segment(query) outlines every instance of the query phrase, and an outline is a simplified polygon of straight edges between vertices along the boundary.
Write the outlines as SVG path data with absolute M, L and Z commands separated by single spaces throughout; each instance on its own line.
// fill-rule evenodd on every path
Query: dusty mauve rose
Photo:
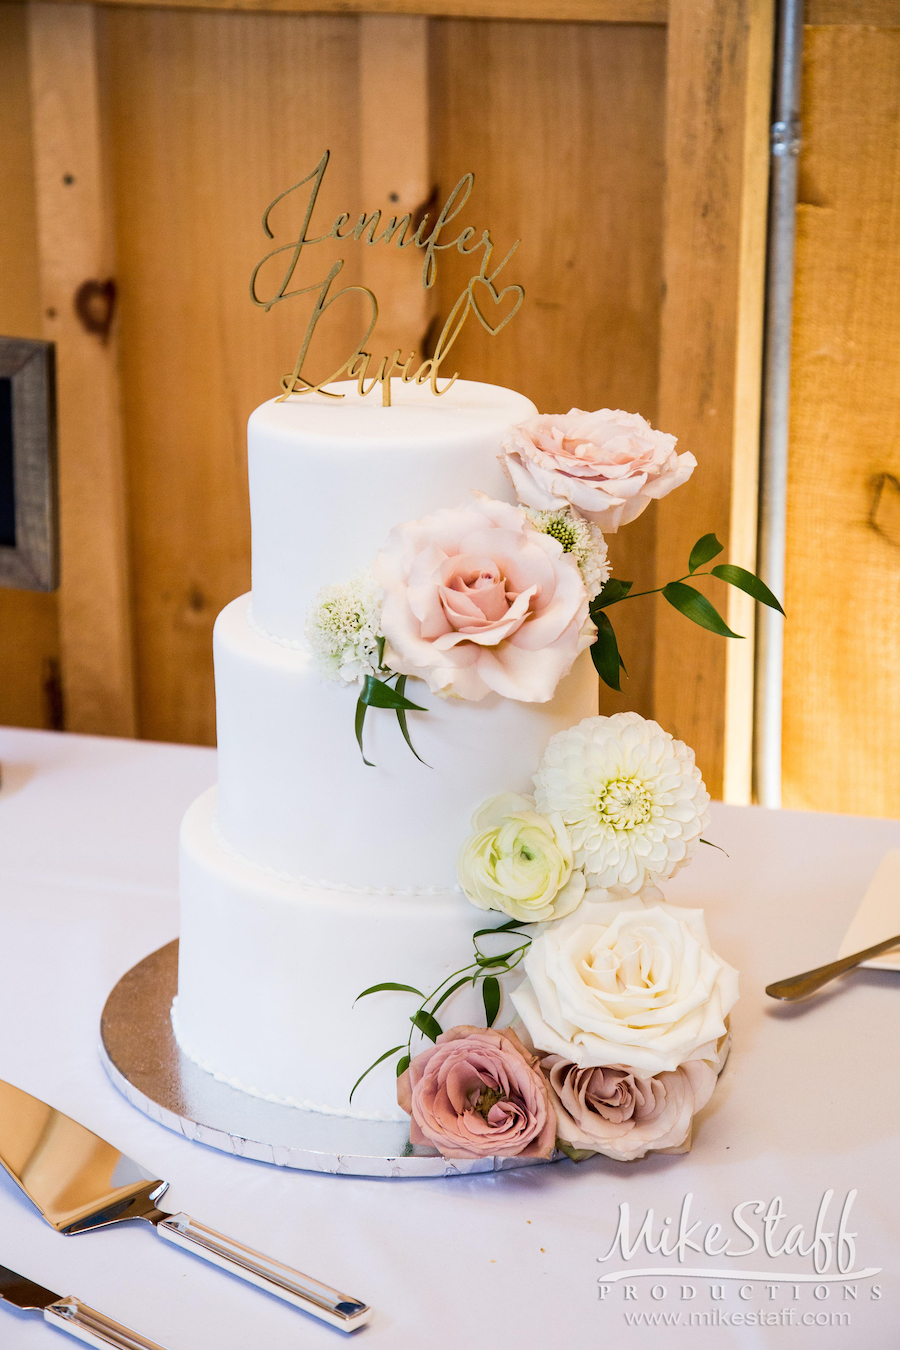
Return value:
M 554 1146 L 556 1122 L 547 1084 L 535 1057 L 511 1030 L 457 1026 L 441 1034 L 435 1043 L 416 1056 L 397 1084 L 398 1104 L 411 1115 L 410 1139 L 413 1144 L 431 1144 L 446 1158 L 473 1159 L 491 1156 L 549 1158 Z
M 431 691 L 477 701 L 492 691 L 513 700 L 546 703 L 580 652 L 592 643 L 597 631 L 588 616 L 588 596 L 576 562 L 555 538 L 534 529 L 520 509 L 477 493 L 472 503 L 397 526 L 373 564 L 373 573 L 384 592 L 381 626 L 387 640 L 385 663 L 394 670 L 426 680 Z
M 709 1045 L 715 1059 L 691 1059 L 674 1070 L 648 1077 L 622 1065 L 582 1068 L 555 1054 L 543 1059 L 557 1116 L 558 1138 L 575 1150 L 590 1150 L 625 1163 L 643 1157 L 650 1151 L 681 1152 L 689 1149 L 693 1116 L 707 1103 L 713 1091 L 721 1064 L 715 1045 Z
M 559 509 L 569 504 L 608 534 L 639 517 L 651 499 L 661 498 L 688 480 L 697 463 L 692 453 L 675 454 L 676 437 L 654 430 L 641 415 L 604 409 L 592 413 L 573 408 L 566 414 L 535 416 L 511 429 L 504 441 L 501 461 L 514 486 L 520 501 L 528 507 L 544 510 Z

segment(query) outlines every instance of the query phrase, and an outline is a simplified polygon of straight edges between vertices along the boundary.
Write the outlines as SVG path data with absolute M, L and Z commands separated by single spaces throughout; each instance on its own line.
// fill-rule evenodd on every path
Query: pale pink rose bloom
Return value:
M 385 663 L 393 670 L 425 679 L 432 692 L 478 701 L 492 690 L 503 697 L 526 702 L 547 702 L 579 653 L 592 643 L 597 631 L 589 618 L 587 593 L 573 555 L 564 553 L 559 541 L 534 529 L 520 509 L 476 492 L 469 504 L 397 526 L 373 563 L 373 573 L 384 594 L 381 624 L 386 640 Z
M 641 415 L 604 409 L 592 413 L 573 408 L 566 414 L 535 416 L 511 429 L 504 441 L 501 461 L 522 503 L 534 509 L 560 509 L 569 504 L 608 534 L 639 517 L 651 499 L 661 498 L 688 480 L 697 463 L 692 453 L 675 454 L 676 437 L 654 430 Z
M 491 1156 L 549 1158 L 555 1142 L 556 1122 L 547 1085 L 536 1056 L 528 1051 L 513 1031 L 459 1025 L 441 1034 L 435 1043 L 416 1056 L 397 1083 L 398 1104 L 411 1115 L 410 1143 L 435 1146 L 445 1158 L 473 1159 Z
M 649 1151 L 682 1152 L 690 1148 L 693 1117 L 710 1098 L 718 1076 L 718 1064 L 704 1059 L 693 1059 L 672 1070 L 647 1077 L 621 1065 L 582 1068 L 556 1054 L 543 1058 L 556 1113 L 558 1138 L 576 1150 L 590 1150 L 619 1161 L 631 1161 L 644 1157 Z

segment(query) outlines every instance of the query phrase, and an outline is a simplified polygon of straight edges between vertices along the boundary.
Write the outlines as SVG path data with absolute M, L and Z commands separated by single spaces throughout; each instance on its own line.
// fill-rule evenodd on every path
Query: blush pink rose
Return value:
M 476 492 L 470 504 L 397 526 L 373 563 L 373 573 L 384 594 L 381 626 L 387 641 L 384 660 L 391 669 L 426 680 L 431 691 L 476 701 L 492 691 L 513 700 L 546 703 L 581 651 L 591 644 L 597 632 L 588 615 L 588 596 L 576 562 L 554 537 L 535 530 L 520 509 Z
M 398 1081 L 398 1103 L 411 1115 L 410 1142 L 435 1146 L 445 1158 L 472 1159 L 492 1156 L 549 1158 L 555 1142 L 556 1121 L 547 1085 L 536 1058 L 511 1030 L 457 1026 L 441 1034 L 434 1045 L 418 1054 Z
M 720 1070 L 717 1063 L 702 1059 L 691 1059 L 677 1068 L 648 1077 L 620 1065 L 581 1068 L 557 1055 L 546 1056 L 543 1060 L 557 1117 L 557 1137 L 574 1149 L 594 1151 L 619 1161 L 634 1161 L 651 1151 L 684 1152 L 690 1148 L 693 1115 L 710 1099 Z
M 535 416 L 512 428 L 503 443 L 501 461 L 516 490 L 519 500 L 528 507 L 550 511 L 570 505 L 609 534 L 638 517 L 652 499 L 661 498 L 688 480 L 697 463 L 692 453 L 675 454 L 676 437 L 657 431 L 640 415 L 606 409 L 590 413 L 574 408 L 567 414 Z

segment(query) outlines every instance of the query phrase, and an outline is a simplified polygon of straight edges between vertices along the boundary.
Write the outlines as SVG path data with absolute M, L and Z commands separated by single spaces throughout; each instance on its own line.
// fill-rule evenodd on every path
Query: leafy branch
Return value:
M 510 973 L 518 966 L 531 943 L 531 936 L 515 931 L 523 927 L 522 921 L 512 919 L 497 927 L 478 930 L 473 934 L 474 960 L 467 965 L 453 972 L 427 995 L 409 985 L 393 982 L 383 982 L 370 987 L 360 993 L 355 1001 L 376 993 L 389 991 L 413 993 L 422 1001 L 409 1019 L 410 1027 L 407 1042 L 387 1050 L 360 1075 L 350 1093 L 350 1101 L 361 1083 L 374 1068 L 395 1054 L 401 1054 L 396 1066 L 396 1076 L 400 1077 L 409 1066 L 412 1056 L 412 1037 L 416 1031 L 433 1042 L 442 1034 L 442 1028 L 435 1015 L 446 1000 L 465 984 L 481 982 L 486 1025 L 492 1027 L 501 1007 L 502 995 L 498 976 Z M 513 933 L 522 940 L 504 953 L 491 955 L 482 951 L 478 939 Z
M 664 586 L 640 592 L 633 592 L 633 583 L 610 577 L 591 604 L 590 615 L 598 630 L 597 637 L 591 649 L 592 659 L 600 678 L 610 687 L 621 693 L 620 670 L 626 672 L 612 624 L 605 611 L 611 606 L 625 600 L 660 594 L 677 610 L 697 625 L 720 636 L 741 639 L 743 635 L 733 632 L 712 604 L 698 589 L 686 583 L 689 578 L 712 576 L 742 591 L 758 602 L 784 613 L 782 606 L 774 594 L 758 576 L 735 564 L 722 563 L 702 572 L 698 571 L 724 550 L 714 533 L 701 536 L 692 548 L 688 563 L 688 573 Z
M 409 732 L 406 715 L 408 711 L 428 711 L 423 707 L 409 700 L 405 695 L 407 676 L 390 670 L 384 664 L 385 637 L 379 637 L 378 642 L 378 665 L 376 674 L 366 676 L 356 705 L 355 722 L 356 739 L 365 765 L 375 767 L 373 762 L 366 758 L 363 741 L 363 730 L 368 707 L 377 707 L 393 710 L 396 714 L 402 735 L 412 753 L 421 763 L 425 764 L 413 746 Z

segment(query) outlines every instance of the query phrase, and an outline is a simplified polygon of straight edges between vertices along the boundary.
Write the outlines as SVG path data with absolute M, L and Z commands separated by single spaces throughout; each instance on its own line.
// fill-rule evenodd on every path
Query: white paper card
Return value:
M 891 850 L 886 853 L 843 940 L 837 957 L 843 957 L 872 946 L 900 932 L 900 850 Z M 900 971 L 900 947 L 861 964 L 865 967 Z

